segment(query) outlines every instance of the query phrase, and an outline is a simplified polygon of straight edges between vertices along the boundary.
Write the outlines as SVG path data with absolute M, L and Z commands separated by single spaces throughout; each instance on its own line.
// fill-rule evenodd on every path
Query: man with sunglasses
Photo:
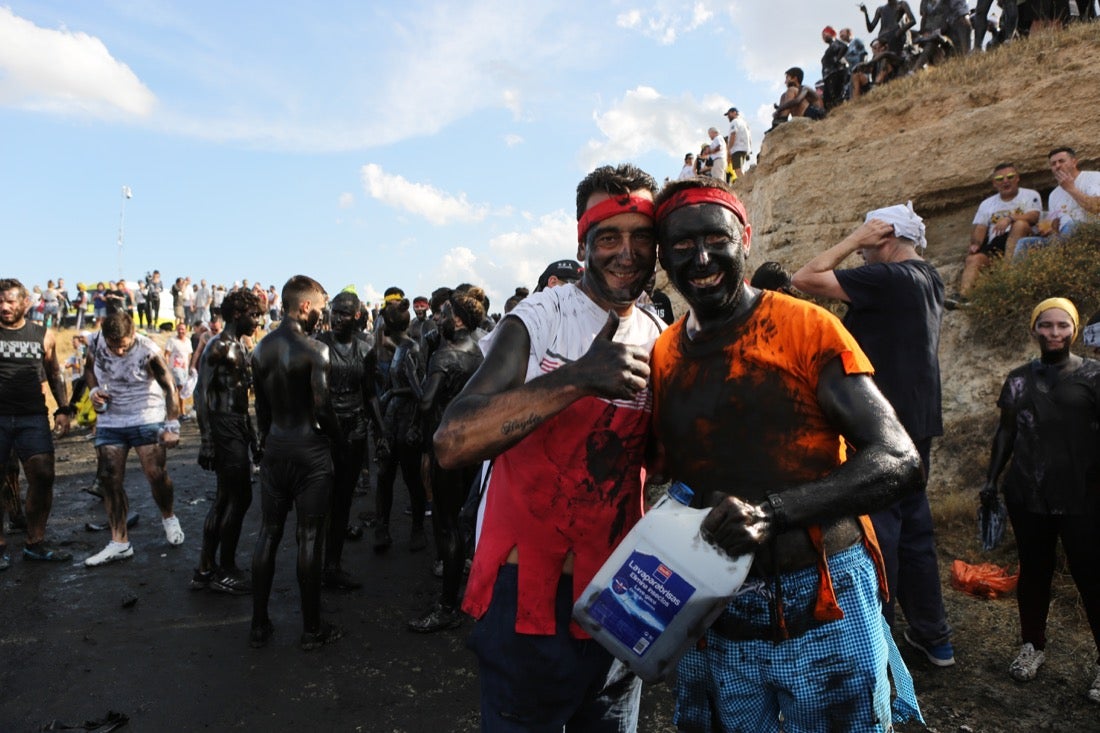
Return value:
M 957 297 L 949 300 L 947 304 L 949 308 L 965 301 L 974 285 L 981 270 L 987 266 L 993 257 L 1002 257 L 1006 251 L 1012 252 L 1020 239 L 1030 234 L 1032 229 L 1038 222 L 1042 205 L 1039 193 L 1033 189 L 1020 188 L 1018 171 L 1013 163 L 1005 162 L 995 165 L 992 176 L 992 184 L 997 193 L 982 201 L 974 218 L 969 247 L 961 278 Z

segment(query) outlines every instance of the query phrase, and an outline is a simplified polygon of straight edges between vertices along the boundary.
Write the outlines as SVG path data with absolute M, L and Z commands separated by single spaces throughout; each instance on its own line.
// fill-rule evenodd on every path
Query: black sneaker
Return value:
M 192 578 L 190 582 L 190 588 L 193 590 L 202 590 L 207 589 L 214 578 L 215 574 L 213 570 L 205 571 L 196 568 L 193 572 Z
M 388 525 L 378 525 L 375 529 L 373 547 L 376 553 L 384 552 L 392 546 L 393 542 L 392 537 L 389 531 Z
M 242 572 L 238 571 L 223 571 L 215 576 L 210 583 L 210 588 L 216 591 L 226 593 L 232 595 L 247 595 L 252 593 L 252 584 Z
M 309 651 L 317 649 L 327 644 L 334 642 L 342 637 L 342 632 L 339 628 L 332 624 L 327 622 L 322 622 L 321 627 L 317 632 L 304 632 L 300 638 L 300 648 L 304 651 Z
M 462 614 L 456 608 L 445 606 L 437 603 L 428 613 L 421 617 L 408 622 L 407 626 L 410 631 L 421 633 L 431 633 L 458 627 L 462 622 Z
M 272 622 L 268 620 L 258 625 L 253 625 L 250 630 L 249 647 L 256 649 L 266 646 L 272 637 L 274 631 Z
M 322 584 L 324 588 L 339 590 L 355 590 L 362 587 L 362 583 L 341 568 L 324 570 L 322 577 Z

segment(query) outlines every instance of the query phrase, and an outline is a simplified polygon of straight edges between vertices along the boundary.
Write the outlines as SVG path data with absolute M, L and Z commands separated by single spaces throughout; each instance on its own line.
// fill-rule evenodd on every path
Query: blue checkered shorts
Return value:
M 674 721 L 683 732 L 738 731 L 800 733 L 835 731 L 885 733 L 894 730 L 888 664 L 895 679 L 901 678 L 897 719 L 920 718 L 911 681 L 882 616 L 877 575 L 870 557 L 861 543 L 829 557 L 829 566 L 838 602 L 845 618 L 811 628 L 800 636 L 779 643 L 763 640 L 733 641 L 708 629 L 703 649 L 691 649 L 680 662 L 677 675 L 677 700 Z M 812 615 L 819 580 L 816 566 L 780 576 L 785 618 L 791 626 Z M 731 601 L 725 612 L 746 623 L 765 628 L 770 625 L 772 585 L 757 582 Z

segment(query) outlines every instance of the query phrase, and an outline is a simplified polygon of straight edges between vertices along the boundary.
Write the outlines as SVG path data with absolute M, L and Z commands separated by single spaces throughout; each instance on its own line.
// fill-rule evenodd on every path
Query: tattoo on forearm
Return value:
M 501 428 L 501 435 L 508 436 L 518 432 L 525 432 L 537 425 L 543 420 L 542 416 L 532 413 L 531 415 L 519 420 L 512 420 L 504 422 Z

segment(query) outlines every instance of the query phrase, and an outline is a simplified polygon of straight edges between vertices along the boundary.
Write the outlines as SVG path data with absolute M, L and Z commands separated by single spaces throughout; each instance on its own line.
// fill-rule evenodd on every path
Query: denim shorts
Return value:
M 33 456 L 43 454 L 53 454 L 54 448 L 48 417 L 44 413 L 36 415 L 0 415 L 0 464 L 6 463 L 13 448 L 22 462 Z
M 120 445 L 133 448 L 159 443 L 160 433 L 164 424 L 159 422 L 133 426 L 119 427 L 97 427 L 94 442 L 96 447 L 111 445 Z

